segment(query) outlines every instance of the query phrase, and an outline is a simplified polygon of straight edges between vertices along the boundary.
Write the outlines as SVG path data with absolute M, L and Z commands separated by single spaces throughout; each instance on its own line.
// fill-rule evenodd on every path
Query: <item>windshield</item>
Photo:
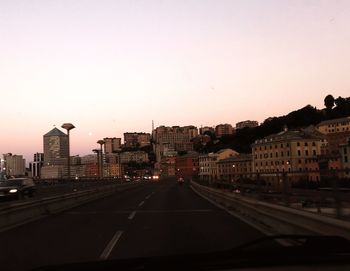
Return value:
M 306 0 L 66 0 L 0 0 L 0 175 L 0 187 L 21 185 L 22 181 L 10 179 L 23 178 L 23 187 L 16 189 L 0 189 L 0 265 L 2 270 L 28 270 L 42 266 L 79 262 L 89 262 L 131 258 L 219 252 L 238 247 L 262 237 L 280 235 L 317 235 L 350 238 L 350 0 Z M 271 247 L 284 247 L 295 241 L 278 238 L 269 240 Z M 321 240 L 319 247 L 325 246 L 326 238 Z M 251 250 L 259 249 L 260 243 Z

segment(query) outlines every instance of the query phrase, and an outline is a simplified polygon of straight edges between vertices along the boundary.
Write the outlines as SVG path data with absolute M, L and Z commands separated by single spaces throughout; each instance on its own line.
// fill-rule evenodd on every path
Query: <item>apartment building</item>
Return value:
M 166 152 L 170 150 L 174 152 L 189 151 L 193 151 L 193 143 L 194 142 L 190 141 L 198 135 L 198 131 L 196 127 L 192 126 L 184 126 L 186 127 L 175 126 L 171 127 L 161 126 L 156 128 L 153 132 L 154 147 L 154 151 L 156 155 L 157 162 L 160 162 L 162 158 L 166 156 Z
M 26 169 L 25 166 L 25 160 L 22 155 L 14 155 L 10 153 L 3 155 L 5 167 L 5 171 L 7 176 L 16 176 L 14 177 L 21 176 L 25 176 Z
M 126 132 L 128 133 L 124 133 L 124 147 L 129 148 L 138 148 L 148 146 L 151 144 L 151 134 L 149 133 L 144 133 L 136 132 L 130 133 L 132 132 Z
M 227 135 L 232 135 L 234 133 L 234 129 L 231 124 L 220 124 L 215 127 L 215 134 L 217 137 L 221 137 Z
M 218 176 L 220 180 L 229 181 L 233 182 L 239 180 L 247 179 L 251 179 L 255 177 L 252 174 L 252 155 L 250 154 L 240 154 L 235 156 L 224 159 L 221 160 L 217 162 L 218 170 Z
M 186 179 L 192 179 L 193 177 L 198 175 L 199 169 L 199 164 L 198 160 L 200 155 L 196 152 L 190 152 L 186 154 L 181 156 L 177 156 L 176 159 L 176 166 L 177 175 L 181 176 Z
M 217 162 L 227 158 L 232 157 L 237 155 L 239 154 L 235 151 L 231 149 L 223 149 L 215 153 L 212 153 L 199 155 L 198 161 L 199 167 L 199 178 L 203 180 L 216 180 L 219 178 L 218 167 Z
M 326 134 L 334 133 L 345 132 L 350 131 L 350 117 L 346 117 L 344 118 L 340 118 L 331 120 L 323 121 L 316 125 L 316 127 L 321 133 Z
M 258 121 L 246 120 L 247 121 L 243 121 L 236 123 L 236 129 L 251 128 L 257 127 L 259 125 Z
M 131 162 L 142 163 L 147 163 L 149 162 L 149 158 L 147 153 L 143 151 L 134 151 L 130 152 L 124 152 L 120 153 L 119 158 L 120 156 L 120 163 L 123 164 Z
M 209 133 L 215 134 L 215 128 L 207 126 L 199 128 L 199 131 L 200 135 L 203 135 L 207 132 L 211 132 Z
M 104 144 L 104 153 L 106 154 L 115 153 L 121 151 L 121 138 L 115 138 L 117 137 L 109 138 L 107 137 L 103 139 L 105 143 Z
M 252 144 L 253 164 L 253 171 L 257 173 L 264 173 L 265 176 L 269 175 L 272 177 L 277 176 L 276 173 L 281 172 L 287 172 L 294 173 L 295 177 L 293 181 L 306 175 L 305 173 L 308 169 L 308 160 L 317 158 L 320 154 L 324 155 L 327 144 L 326 136 L 316 130 L 307 129 L 295 130 L 290 130 L 286 129 L 279 133 L 268 136 L 262 139 L 256 140 L 254 144 Z M 277 180 L 277 178 L 269 178 L 272 180 Z M 300 175 L 295 173 L 300 172 Z

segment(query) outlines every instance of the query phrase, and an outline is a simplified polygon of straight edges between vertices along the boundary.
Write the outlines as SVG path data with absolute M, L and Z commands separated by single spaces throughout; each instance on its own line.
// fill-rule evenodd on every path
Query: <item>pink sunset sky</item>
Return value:
M 87 154 L 97 147 L 96 141 L 104 137 L 121 137 L 124 132 L 150 132 L 153 119 L 156 125 L 182 125 L 211 126 L 221 123 L 232 123 L 249 119 L 261 122 L 268 117 L 283 115 L 309 104 L 322 109 L 324 96 L 329 95 L 350 97 L 350 0 L 287 1 L 184 0 L 163 1 L 145 0 L 128 0 L 122 1 L 90 0 L 35 0 L 31 1 L 1 0 L 0 5 L 0 105 L 1 120 L 0 153 L 23 154 L 28 162 L 32 160 L 34 152 L 43 152 L 43 134 L 67 121 L 77 126 L 71 133 L 71 155 Z

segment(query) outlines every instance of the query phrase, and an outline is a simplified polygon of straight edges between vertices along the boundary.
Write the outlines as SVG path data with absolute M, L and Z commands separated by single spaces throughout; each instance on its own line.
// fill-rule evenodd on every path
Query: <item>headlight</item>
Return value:
M 15 189 L 11 189 L 10 191 L 9 189 L 9 193 L 15 193 L 19 190 Z

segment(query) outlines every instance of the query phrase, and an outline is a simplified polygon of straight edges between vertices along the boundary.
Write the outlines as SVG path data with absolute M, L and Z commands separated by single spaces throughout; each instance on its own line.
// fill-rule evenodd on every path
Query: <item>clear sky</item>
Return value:
M 336 96 L 349 97 L 350 92 L 350 0 L 283 1 L 221 0 L 136 0 L 65 0 L 0 0 L 0 111 L 1 117 L 0 154 L 10 152 L 24 155 L 30 162 L 34 153 L 43 151 L 42 136 L 55 126 L 60 127 L 63 122 L 72 122 L 77 128 L 71 131 L 71 155 L 85 155 L 97 146 L 96 141 L 104 137 L 122 137 L 123 132 L 150 132 L 152 119 L 157 125 L 213 125 L 221 123 L 234 123 L 248 119 L 262 121 L 268 117 L 282 115 L 309 104 L 322 109 L 324 97 L 330 93 Z

